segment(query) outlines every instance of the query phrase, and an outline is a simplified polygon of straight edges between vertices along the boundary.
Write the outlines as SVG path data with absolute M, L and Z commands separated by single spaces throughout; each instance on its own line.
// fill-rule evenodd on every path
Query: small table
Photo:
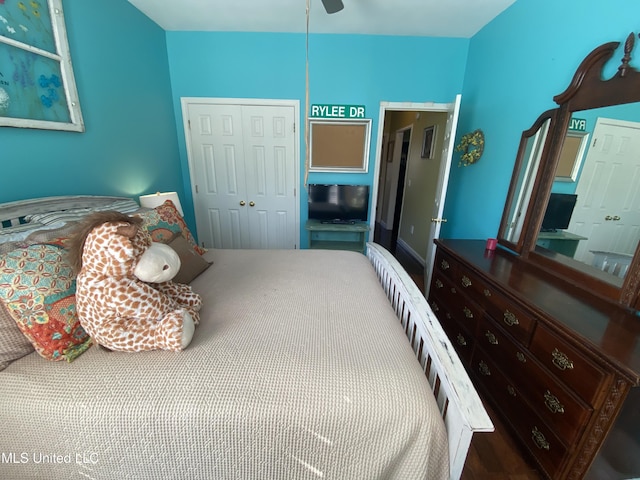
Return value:
M 305 228 L 309 233 L 309 249 L 322 249 L 345 250 L 356 251 L 361 253 L 365 253 L 366 243 L 366 235 L 369 230 L 369 225 L 363 222 L 347 223 L 324 223 L 318 220 L 307 220 Z

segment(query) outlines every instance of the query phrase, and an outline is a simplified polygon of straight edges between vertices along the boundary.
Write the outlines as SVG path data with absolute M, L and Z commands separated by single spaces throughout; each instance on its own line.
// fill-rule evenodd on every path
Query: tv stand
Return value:
M 549 249 L 566 256 L 573 258 L 576 252 L 580 240 L 586 240 L 587 237 L 580 236 L 563 230 L 547 231 L 542 230 L 538 236 L 537 245 Z
M 366 243 L 366 235 L 369 230 L 369 224 L 362 222 L 344 222 L 336 223 L 332 221 L 307 220 L 305 228 L 308 232 L 309 244 L 309 249 L 320 249 L 347 250 L 365 253 Z

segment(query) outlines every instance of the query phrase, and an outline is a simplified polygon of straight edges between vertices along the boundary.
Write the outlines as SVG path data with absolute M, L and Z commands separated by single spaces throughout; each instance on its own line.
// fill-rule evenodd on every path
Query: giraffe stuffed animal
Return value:
M 80 323 L 96 343 L 110 350 L 125 351 L 169 350 L 180 351 L 187 347 L 193 337 L 195 326 L 199 321 L 199 312 L 202 302 L 200 296 L 187 285 L 172 282 L 180 267 L 180 260 L 176 252 L 167 245 L 152 242 L 150 235 L 141 227 L 142 219 L 115 212 L 97 212 L 88 216 L 70 240 L 69 245 L 70 262 L 77 273 L 76 288 L 76 307 Z

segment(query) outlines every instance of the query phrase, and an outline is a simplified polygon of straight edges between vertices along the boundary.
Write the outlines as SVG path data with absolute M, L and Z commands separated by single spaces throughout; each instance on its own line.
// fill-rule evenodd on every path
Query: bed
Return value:
M 366 256 L 355 252 L 315 250 L 199 250 L 209 265 L 189 283 L 204 298 L 200 322 L 191 345 L 183 352 L 119 353 L 91 346 L 69 362 L 47 361 L 36 350 L 8 363 L 0 373 L 0 424 L 0 478 L 42 478 L 321 479 L 459 479 L 473 433 L 493 431 L 493 426 L 458 357 L 420 291 L 395 259 L 383 247 L 369 242 Z M 87 211 L 117 207 L 133 215 L 134 206 L 125 199 L 106 197 L 58 197 L 0 204 L 0 260 L 17 249 L 33 248 L 32 237 L 45 244 L 68 230 Z M 181 234 L 189 236 L 183 220 Z M 40 237 L 27 227 L 31 222 Z

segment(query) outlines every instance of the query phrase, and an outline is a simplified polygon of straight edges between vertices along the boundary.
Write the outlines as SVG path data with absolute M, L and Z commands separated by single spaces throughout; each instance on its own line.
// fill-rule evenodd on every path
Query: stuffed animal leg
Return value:
M 122 291 L 122 286 L 114 282 L 103 282 L 99 290 L 100 304 L 88 294 L 78 304 L 78 309 L 84 312 L 83 319 L 99 318 L 99 322 L 85 321 L 82 325 L 95 342 L 112 350 L 123 351 L 143 351 L 159 349 L 177 351 L 186 348 L 192 339 L 195 328 L 193 319 L 189 311 L 174 302 L 170 298 L 149 285 L 142 282 L 128 283 L 127 294 L 130 298 L 140 299 L 136 301 L 128 301 L 124 298 L 119 298 L 117 292 Z M 105 301 L 105 297 L 113 299 Z
M 178 305 L 191 314 L 194 324 L 199 324 L 199 311 L 202 305 L 202 298 L 196 293 L 195 293 L 189 285 L 172 282 L 171 281 L 158 284 L 154 284 L 153 287 L 166 295 L 174 301 Z

